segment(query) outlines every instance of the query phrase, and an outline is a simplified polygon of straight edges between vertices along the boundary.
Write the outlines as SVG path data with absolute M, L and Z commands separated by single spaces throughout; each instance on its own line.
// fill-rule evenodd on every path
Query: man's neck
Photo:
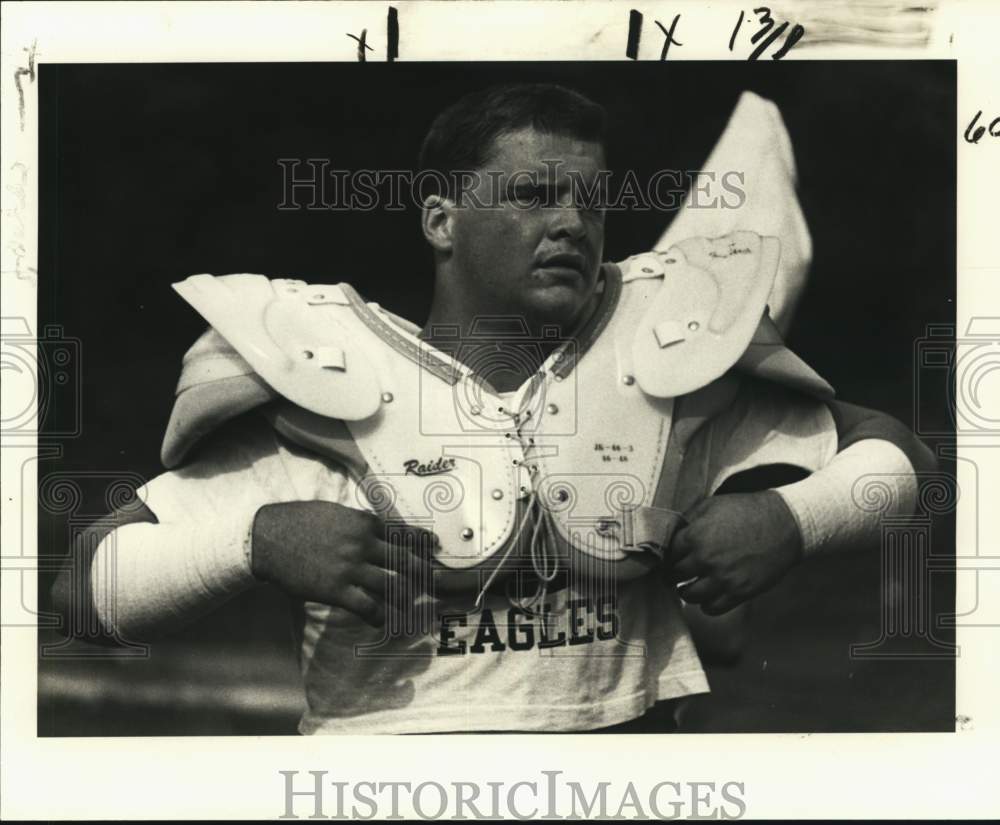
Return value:
M 515 314 L 504 315 L 480 313 L 435 299 L 428 321 L 421 331 L 419 337 L 470 367 L 489 381 L 496 391 L 505 392 L 514 391 L 538 371 L 550 354 L 574 335 L 596 310 L 600 296 L 595 294 L 577 318 L 562 322 L 550 319 L 530 318 Z

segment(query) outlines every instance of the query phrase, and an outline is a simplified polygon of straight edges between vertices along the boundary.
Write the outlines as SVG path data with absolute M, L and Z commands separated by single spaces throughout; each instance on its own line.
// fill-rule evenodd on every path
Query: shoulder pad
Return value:
M 161 460 L 168 470 L 178 466 L 194 446 L 229 420 L 280 397 L 254 371 L 252 367 L 212 328 L 208 328 L 184 355 L 175 398 L 161 448 Z
M 277 393 L 313 413 L 343 420 L 363 420 L 379 409 L 381 389 L 376 372 L 349 329 L 354 314 L 340 286 L 308 285 L 301 281 L 269 279 L 262 275 L 239 274 L 226 276 L 196 275 L 174 285 L 174 289 L 203 316 L 244 362 Z M 239 360 L 229 357 L 230 369 L 235 370 Z
M 637 326 L 632 349 L 635 376 L 644 392 L 657 397 L 676 397 L 700 388 L 721 376 L 737 362 L 747 349 L 765 312 L 767 298 L 774 280 L 780 253 L 780 241 L 741 230 L 715 239 L 691 238 L 653 256 L 641 256 L 630 263 L 629 269 L 662 269 L 663 283 Z M 659 260 L 660 268 L 642 259 L 651 257 Z M 645 277 L 658 277 L 654 271 Z
M 722 135 L 700 168 L 702 174 L 714 175 L 713 180 L 726 181 L 732 170 L 739 170 L 740 198 L 738 208 L 694 208 L 696 193 L 692 190 L 674 219 L 653 248 L 665 250 L 683 239 L 699 236 L 714 237 L 739 229 L 752 229 L 762 235 L 777 237 L 781 243 L 781 257 L 768 301 L 770 312 L 779 329 L 786 331 L 805 285 L 812 254 L 812 244 L 807 224 L 796 194 L 796 170 L 791 141 L 776 104 L 749 92 L 743 92 Z

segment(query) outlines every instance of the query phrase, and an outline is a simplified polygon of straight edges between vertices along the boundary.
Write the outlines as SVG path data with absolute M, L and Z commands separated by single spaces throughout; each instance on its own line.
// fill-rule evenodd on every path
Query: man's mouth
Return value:
M 581 276 L 586 270 L 586 261 L 584 256 L 577 253 L 559 253 L 541 259 L 538 264 L 540 268 L 569 277 Z

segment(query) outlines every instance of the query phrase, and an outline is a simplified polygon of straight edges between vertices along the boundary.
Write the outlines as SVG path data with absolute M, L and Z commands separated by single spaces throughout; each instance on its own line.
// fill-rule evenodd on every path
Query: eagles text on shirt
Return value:
M 486 608 L 475 614 L 443 614 L 440 621 L 438 655 L 456 655 L 501 652 L 507 649 L 521 651 L 590 644 L 595 641 L 606 641 L 618 637 L 619 623 L 616 597 L 610 596 L 597 601 L 586 598 L 568 600 L 564 611 L 556 614 L 548 603 L 536 614 L 515 606 L 503 612 Z M 456 628 L 467 628 L 473 621 L 478 623 L 472 643 L 456 638 Z

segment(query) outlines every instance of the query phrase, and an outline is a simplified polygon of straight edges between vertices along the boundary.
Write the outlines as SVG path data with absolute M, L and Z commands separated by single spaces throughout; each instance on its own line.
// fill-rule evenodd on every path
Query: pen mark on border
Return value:
M 37 44 L 37 40 L 34 40 L 30 48 L 23 49 L 28 52 L 28 58 L 27 67 L 18 67 L 14 73 L 14 81 L 17 89 L 18 97 L 18 107 L 20 123 L 20 130 L 23 131 L 24 127 L 25 106 L 23 89 L 21 79 L 23 76 L 27 76 L 30 82 L 34 82 L 35 78 L 35 56 Z
M 398 12 L 396 8 L 390 6 L 388 10 L 387 19 L 387 62 L 394 62 L 398 57 L 399 29 L 398 16 Z
M 362 63 L 366 62 L 366 56 L 365 49 L 371 51 L 375 50 L 366 42 L 367 34 L 367 29 L 362 29 L 360 37 L 351 33 L 347 33 L 347 36 L 358 42 L 357 57 L 358 61 Z
M 628 38 L 626 52 L 626 57 L 633 60 L 637 60 L 643 20 L 643 16 L 638 10 L 630 9 L 629 21 Z

